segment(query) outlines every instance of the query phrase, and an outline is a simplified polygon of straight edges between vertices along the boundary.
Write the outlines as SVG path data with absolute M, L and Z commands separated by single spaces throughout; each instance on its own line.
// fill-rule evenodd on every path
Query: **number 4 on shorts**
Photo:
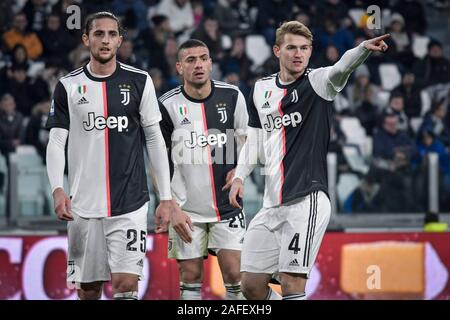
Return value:
M 300 250 L 299 243 L 299 233 L 295 233 L 295 234 L 292 239 L 288 247 L 289 250 L 293 250 L 294 252 L 294 254 L 298 254 Z

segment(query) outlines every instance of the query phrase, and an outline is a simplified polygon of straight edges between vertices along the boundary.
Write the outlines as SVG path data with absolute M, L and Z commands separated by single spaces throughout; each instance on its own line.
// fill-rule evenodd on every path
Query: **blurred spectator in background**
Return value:
M 75 48 L 77 44 L 77 42 L 64 26 L 61 23 L 61 18 L 59 14 L 53 13 L 48 16 L 46 26 L 39 35 L 42 40 L 43 46 L 43 53 L 42 57 L 47 61 L 51 61 L 65 67 L 67 69 L 71 69 L 67 54 L 60 54 L 69 52 Z
M 268 45 L 272 47 L 275 41 L 275 31 L 281 24 L 283 22 L 287 20 L 286 14 L 293 11 L 293 0 L 261 0 L 257 2 L 257 6 L 258 10 L 255 24 L 255 28 L 257 32 L 263 35 Z
M 49 135 L 49 130 L 45 128 L 45 127 L 50 109 L 50 101 L 45 101 L 40 103 L 39 103 L 33 107 L 31 116 L 26 129 L 25 133 L 25 137 L 24 144 L 28 144 L 34 146 L 41 157 L 45 165 L 46 161 L 46 148 L 48 143 Z
M 13 12 L 12 8 L 15 1 L 16 0 L 2 0 L 4 1 L 0 1 L 0 33 L 2 33 L 6 31 L 10 24 L 12 15 L 13 17 Z
M 51 9 L 49 1 L 45 0 L 28 0 L 25 5 L 22 11 L 26 15 L 28 22 L 28 31 L 34 31 L 38 33 L 44 29 L 48 14 L 49 14 Z
M 241 91 L 246 98 L 250 92 L 250 88 L 246 83 L 246 82 L 241 79 L 239 74 L 238 71 L 233 71 L 229 70 L 228 72 L 224 73 L 224 82 L 237 86 Z
M 446 148 L 450 147 L 450 132 L 449 128 L 445 122 L 446 115 L 448 111 L 444 98 L 433 103 L 430 110 L 426 114 L 420 128 L 419 132 L 425 131 L 433 134 L 434 139 L 439 140 Z
M 439 41 L 433 40 L 428 43 L 428 53 L 423 60 L 417 61 L 414 66 L 413 70 L 417 77 L 417 81 L 419 85 L 426 86 L 432 85 L 440 83 L 445 83 L 450 81 L 450 61 L 444 57 L 442 45 Z
M 159 69 L 155 68 L 153 68 L 149 70 L 149 74 L 152 79 L 157 97 L 160 97 L 162 93 L 168 91 L 167 86 L 165 85 L 162 73 Z
M 217 4 L 215 8 L 214 14 L 218 19 L 220 30 L 225 34 L 232 36 L 241 35 L 250 31 L 251 24 L 250 22 L 248 5 L 246 0 L 218 0 Z
M 425 15 L 425 9 L 419 1 L 415 0 L 404 0 L 400 1 L 397 1 L 395 5 L 392 9 L 392 12 L 397 12 L 401 14 L 405 21 L 405 26 L 407 34 L 412 34 L 416 33 L 420 34 L 424 34 L 427 29 L 427 21 Z
M 18 44 L 22 44 L 26 48 L 29 58 L 34 60 L 40 57 L 43 51 L 42 43 L 39 38 L 35 32 L 27 32 L 27 26 L 28 24 L 26 15 L 23 13 L 19 13 L 14 16 L 13 21 L 13 27 L 9 30 L 3 34 L 3 40 L 7 49 L 11 50 Z
M 198 27 L 203 19 L 204 13 L 204 9 L 203 4 L 201 0 L 192 0 L 191 3 L 193 13 L 194 21 L 194 27 Z
M 0 103 L 0 151 L 5 157 L 8 163 L 8 154 L 15 151 L 17 146 L 21 145 L 20 137 L 22 126 L 23 119 L 23 115 L 16 110 L 16 105 L 13 95 L 6 93 L 1 96 Z
M 311 23 L 311 21 L 310 17 L 307 12 L 303 11 L 304 10 L 299 10 L 293 14 L 292 20 L 295 20 L 300 22 L 305 25 L 305 26 L 310 27 Z
M 415 58 L 412 52 L 411 45 L 411 41 L 410 37 L 404 28 L 405 24 L 404 18 L 398 13 L 394 13 L 391 17 L 391 22 L 388 31 L 391 35 L 388 43 L 389 47 L 388 53 L 396 62 L 401 64 L 406 67 L 411 66 L 414 62 Z
M 21 65 L 17 66 L 13 65 L 11 68 L 11 76 L 8 80 L 5 86 L 5 91 L 11 94 L 14 98 L 17 105 L 17 109 L 25 116 L 30 116 L 32 106 L 36 103 L 44 100 L 49 99 L 49 91 L 47 83 L 39 77 L 34 79 L 29 78 L 27 75 L 25 66 Z
M 413 142 L 406 133 L 398 130 L 398 117 L 392 114 L 385 114 L 383 117 L 383 124 L 381 128 L 375 132 L 373 139 L 373 165 L 376 170 L 376 179 L 380 181 L 381 192 L 383 195 L 382 212 L 411 212 L 415 210 L 414 183 L 414 173 L 412 169 L 411 161 L 417 152 Z
M 128 15 L 133 16 L 136 23 L 136 27 L 140 30 L 144 30 L 147 26 L 147 6 L 143 0 L 113 0 L 111 5 L 114 13 L 120 16 L 124 16 Z
M 164 50 L 165 60 L 165 70 L 167 70 L 167 74 L 165 74 L 166 81 L 166 85 L 169 90 L 181 84 L 180 78 L 176 69 L 176 64 L 178 60 L 177 54 L 178 52 L 178 44 L 174 38 L 169 38 L 166 42 Z
M 405 132 L 398 130 L 398 118 L 396 115 L 387 113 L 382 116 L 382 126 L 375 131 L 373 138 L 373 157 L 378 159 L 379 167 L 388 169 L 393 171 L 397 166 L 401 166 L 406 163 L 408 165 L 415 150 L 412 139 Z
M 172 31 L 178 36 L 185 31 L 190 29 L 194 27 L 194 17 L 191 4 L 188 0 L 164 0 L 159 3 L 156 10 L 157 14 L 162 15 L 168 17 L 170 26 Z
M 240 80 L 247 82 L 250 77 L 250 69 L 252 64 L 251 60 L 247 57 L 245 49 L 245 38 L 241 37 L 235 37 L 232 41 L 232 46 L 230 51 L 226 53 L 224 57 L 221 62 L 220 67 L 223 74 L 226 74 L 232 72 L 238 73 Z
M 220 63 L 220 62 L 224 55 L 222 44 L 222 36 L 219 27 L 218 21 L 216 17 L 212 15 L 208 15 L 204 17 L 203 21 L 197 29 L 191 34 L 191 38 L 201 40 L 206 44 L 209 49 L 211 57 L 214 63 Z
M 379 88 L 370 82 L 370 75 L 368 67 L 364 64 L 356 69 L 354 73 L 354 83 L 347 87 L 346 91 L 350 107 L 350 112 L 359 119 L 361 124 L 365 128 L 367 135 L 372 135 L 377 122 L 378 113 L 377 106 L 377 95 L 379 91 Z
M 334 45 L 330 44 L 326 47 L 326 48 L 321 55 L 320 54 L 316 60 L 315 59 L 314 65 L 318 67 L 324 67 L 333 65 L 338 61 L 340 57 L 339 53 L 337 49 Z
M 449 210 L 450 190 L 450 157 L 448 149 L 444 145 L 434 134 L 431 128 L 424 127 L 418 132 L 417 146 L 418 154 L 413 160 L 416 165 L 422 166 L 427 163 L 427 155 L 432 152 L 437 154 L 438 156 L 440 172 L 440 177 L 439 181 L 441 188 L 443 194 L 440 194 L 440 203 L 446 203 L 445 208 Z M 441 205 L 441 210 L 444 209 Z
M 326 47 L 330 44 L 334 45 L 338 50 L 340 56 L 346 51 L 353 48 L 354 40 L 354 35 L 348 30 L 344 28 L 340 28 L 337 21 L 333 18 L 329 17 L 326 17 L 322 24 L 315 30 L 314 35 L 314 46 L 317 51 L 320 52 L 324 51 Z
M 392 90 L 392 91 L 401 93 L 403 97 L 404 101 L 404 110 L 406 114 L 409 118 L 420 117 L 422 108 L 422 104 L 420 92 L 421 88 L 416 82 L 414 73 L 408 70 L 404 74 L 402 78 L 402 83 L 398 86 Z
M 141 69 L 145 69 L 145 68 L 139 58 L 135 55 L 134 50 L 134 46 L 132 41 L 125 39 L 124 39 L 117 52 L 117 59 L 121 62 L 128 65 Z
M 381 188 L 380 183 L 377 179 L 377 175 L 375 174 L 373 169 L 371 169 L 366 176 L 362 178 L 359 185 L 350 195 L 345 201 L 343 211 L 347 213 L 377 213 L 382 211 L 382 206 L 381 206 L 385 199 L 383 197 L 385 196 L 380 192 Z
M 396 91 L 392 91 L 389 100 L 389 104 L 383 111 L 384 115 L 388 114 L 397 117 L 397 128 L 399 131 L 408 133 L 410 130 L 409 124 L 409 120 L 404 110 L 404 99 L 401 93 Z
M 141 58 L 145 61 L 148 68 L 159 68 L 163 73 L 164 77 L 167 77 L 170 73 L 166 64 L 166 60 L 164 50 L 167 40 L 173 36 L 167 16 L 161 15 L 156 15 L 152 17 L 152 26 L 142 31 L 137 40 L 134 44 L 136 45 L 136 51 Z

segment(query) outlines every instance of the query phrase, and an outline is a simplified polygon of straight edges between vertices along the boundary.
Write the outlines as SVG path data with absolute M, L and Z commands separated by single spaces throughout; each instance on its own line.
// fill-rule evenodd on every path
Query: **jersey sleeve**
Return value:
M 171 138 L 174 128 L 172 120 L 164 104 L 159 101 L 158 100 L 159 107 L 161 114 L 162 119 L 161 117 L 160 125 L 163 136 L 167 147 L 170 148 L 171 146 Z
M 356 47 L 345 52 L 341 59 L 336 64 L 332 66 L 319 68 L 312 71 L 308 75 L 311 85 L 316 93 L 325 100 L 332 101 L 335 97 L 345 86 L 352 72 L 368 58 L 371 52 L 370 50 L 366 49 L 363 42 Z
M 46 126 L 47 129 L 56 128 L 61 128 L 69 130 L 70 124 L 70 120 L 68 103 L 67 92 L 63 84 L 59 81 L 56 86 L 54 90 L 53 96 Z
M 159 122 L 161 119 L 161 114 L 158 105 L 158 101 L 156 95 L 155 89 L 151 77 L 147 75 L 145 86 L 143 92 L 139 110 L 141 118 L 141 123 L 142 127 L 146 127 Z
M 254 103 L 254 97 L 253 99 L 255 85 L 253 86 L 249 95 L 247 103 L 248 116 L 249 118 L 248 125 L 251 127 L 258 128 L 262 128 L 262 127 L 258 113 L 258 112 Z
M 246 136 L 249 118 L 248 116 L 246 103 L 245 98 L 241 91 L 239 90 L 238 89 L 238 94 L 235 111 L 234 118 L 234 124 L 235 132 L 236 136 Z

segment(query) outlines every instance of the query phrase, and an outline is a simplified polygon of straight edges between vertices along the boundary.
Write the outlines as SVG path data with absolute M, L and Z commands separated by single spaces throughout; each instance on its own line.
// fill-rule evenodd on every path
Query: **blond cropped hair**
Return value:
M 300 22 L 296 21 L 291 21 L 283 23 L 276 31 L 276 35 L 275 44 L 276 45 L 280 47 L 282 44 L 284 40 L 284 36 L 287 34 L 291 34 L 303 36 L 312 42 L 313 40 L 313 36 L 309 28 Z

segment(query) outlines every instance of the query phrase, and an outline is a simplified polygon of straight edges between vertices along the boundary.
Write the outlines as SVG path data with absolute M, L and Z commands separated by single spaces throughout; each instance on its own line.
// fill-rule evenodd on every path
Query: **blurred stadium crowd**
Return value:
M 8 155 L 24 145 L 33 145 L 44 162 L 48 133 L 44 126 L 50 106 L 51 94 L 59 78 L 70 71 L 87 63 L 90 54 L 80 42 L 82 30 L 68 30 L 66 7 L 74 4 L 80 6 L 83 17 L 92 12 L 107 10 L 121 17 L 126 30 L 124 42 L 117 53 L 119 61 L 148 71 L 153 79 L 158 96 L 181 83 L 175 69 L 177 45 L 188 38 L 198 38 L 208 44 L 214 64 L 212 77 L 238 86 L 246 96 L 254 81 L 261 76 L 277 72 L 279 61 L 270 53 L 277 27 L 285 20 L 298 20 L 313 30 L 314 50 L 310 66 L 315 68 L 334 64 L 344 52 L 366 39 L 388 32 L 392 35 L 388 41 L 389 49 L 386 54 L 374 54 L 355 71 L 347 86 L 334 102 L 335 116 L 330 148 L 338 157 L 338 184 L 339 212 L 423 212 L 427 207 L 427 192 L 426 154 L 434 151 L 439 155 L 441 211 L 450 212 L 450 114 L 448 110 L 450 98 L 450 72 L 449 1 L 357 1 L 323 0 L 319 1 L 293 0 L 102 0 L 95 1 L 55 0 L 2 0 L 0 4 L 0 150 L 7 162 Z M 368 29 L 366 8 L 370 5 L 378 5 L 381 9 L 381 30 Z M 253 174 L 253 181 L 259 193 L 263 190 L 263 178 Z M 0 177 L 0 190 L 6 191 L 5 180 Z

